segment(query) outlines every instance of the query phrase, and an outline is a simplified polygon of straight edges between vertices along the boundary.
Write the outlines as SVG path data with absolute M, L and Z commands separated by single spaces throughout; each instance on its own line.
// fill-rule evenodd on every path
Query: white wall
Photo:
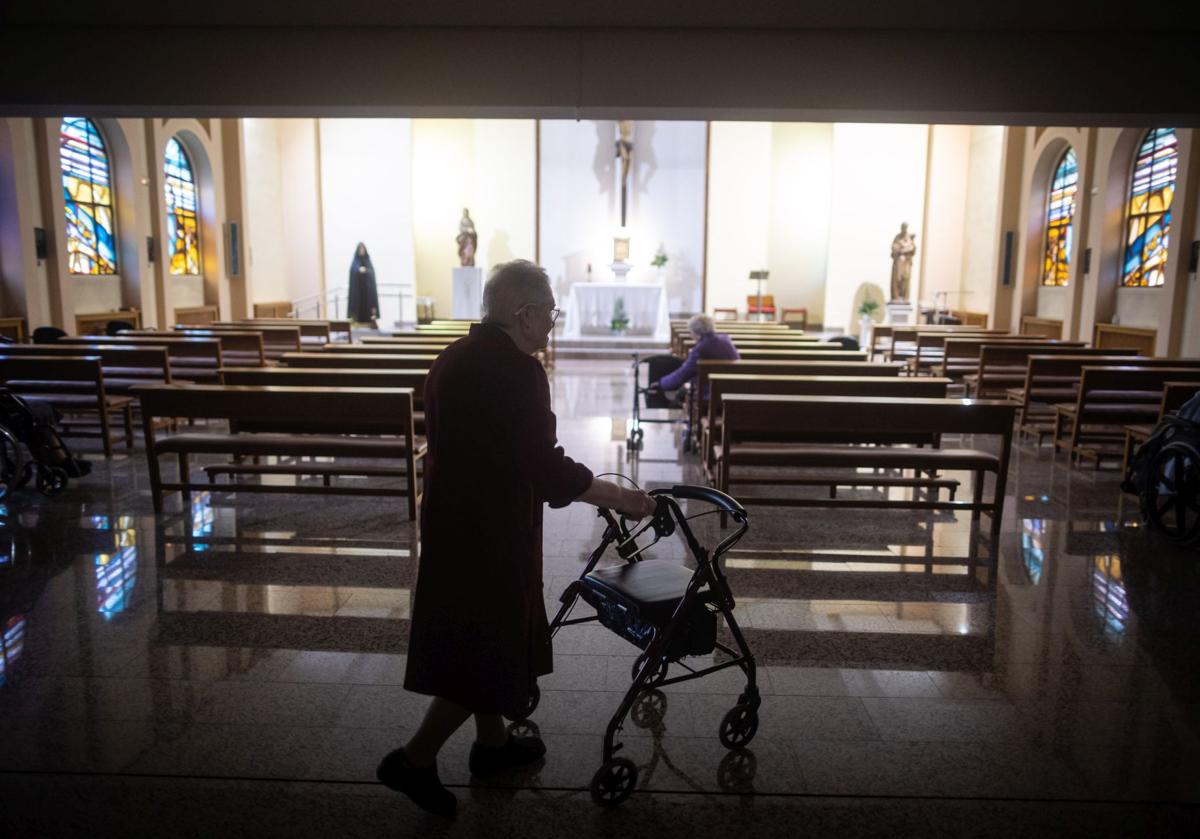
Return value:
M 945 292 L 949 308 L 958 308 L 961 289 L 966 227 L 965 217 L 970 166 L 971 130 L 969 126 L 935 125 L 929 127 L 929 143 L 926 204 L 924 221 L 924 247 L 919 253 L 922 276 L 919 301 L 934 302 L 939 292 Z
M 412 121 L 405 119 L 321 119 L 320 124 L 320 176 L 322 204 L 325 282 L 329 289 L 347 286 L 350 266 L 357 243 L 362 240 L 369 250 L 378 285 L 397 284 L 412 288 L 414 280 Z M 414 319 L 415 312 L 400 312 L 394 289 L 380 289 L 381 327 L 399 319 Z
M 739 123 L 713 122 L 710 131 L 708 225 L 707 310 L 732 307 L 745 312 L 746 296 L 754 290 L 747 278 L 750 271 L 768 267 L 771 194 L 772 125 L 768 123 Z
M 244 193 L 246 228 L 247 277 L 250 284 L 252 303 L 285 300 L 288 294 L 285 278 L 285 242 L 282 212 L 279 130 L 279 119 L 242 119 L 241 124 L 245 170 Z
M 773 293 L 777 307 L 803 307 L 808 309 L 808 323 L 824 324 L 825 287 L 828 258 L 830 210 L 832 197 L 833 124 L 816 123 L 774 123 L 771 127 L 771 158 L 767 266 L 772 273 L 763 291 Z M 753 284 L 747 283 L 747 294 L 754 290 Z
M 852 310 L 855 293 L 861 283 L 872 282 L 888 293 L 890 282 L 890 245 L 902 221 L 908 221 L 910 232 L 916 233 L 918 251 L 924 246 L 924 232 L 920 227 L 923 211 L 928 127 L 923 125 L 839 124 L 834 126 L 833 189 L 825 311 L 825 326 L 847 328 L 858 319 Z M 910 298 L 921 299 L 922 289 L 918 252 L 910 285 Z
M 285 293 L 283 299 L 294 301 L 322 291 L 321 229 L 320 222 L 316 121 L 311 119 L 288 119 L 279 121 L 280 161 L 281 184 L 280 188 L 284 279 Z
M 420 119 L 412 122 L 412 194 L 414 247 L 417 294 L 434 297 L 438 317 L 449 317 L 452 311 L 451 277 L 453 268 L 459 266 L 456 238 L 463 209 L 469 209 L 477 232 L 476 266 L 486 271 L 495 264 L 516 258 L 535 259 L 536 122 L 531 120 Z
M 966 203 L 963 221 L 963 255 L 961 293 L 957 303 L 952 302 L 951 308 L 987 313 L 991 304 L 993 287 L 997 281 L 997 267 L 1001 197 L 1001 173 L 1004 133 L 1003 126 L 974 126 L 970 129 Z
M 705 125 L 701 122 L 660 122 L 638 121 L 634 123 L 634 147 L 627 217 L 630 244 L 631 282 L 655 281 L 658 272 L 649 264 L 661 244 L 669 259 L 662 276 L 673 312 L 693 311 L 699 308 L 703 257 L 705 152 Z M 613 236 L 620 224 L 619 167 L 615 159 L 616 122 L 610 121 L 576 121 L 549 120 L 541 122 L 540 223 L 541 237 L 540 260 L 554 281 L 558 297 L 564 298 L 572 283 L 587 281 L 587 265 L 592 265 L 592 281 L 612 282 Z

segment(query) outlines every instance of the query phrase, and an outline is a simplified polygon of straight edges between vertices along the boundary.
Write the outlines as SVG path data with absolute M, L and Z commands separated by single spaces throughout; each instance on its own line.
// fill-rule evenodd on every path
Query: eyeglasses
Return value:
M 557 319 L 561 313 L 561 308 L 554 306 L 550 306 L 548 310 L 552 325 L 556 323 Z M 514 313 L 514 317 L 518 317 L 526 309 L 532 306 L 539 306 L 544 304 L 529 303 L 524 305 Z

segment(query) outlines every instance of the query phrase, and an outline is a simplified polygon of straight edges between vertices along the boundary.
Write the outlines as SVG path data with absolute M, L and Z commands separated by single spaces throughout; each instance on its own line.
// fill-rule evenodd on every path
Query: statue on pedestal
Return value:
M 468 208 L 464 208 L 463 216 L 460 221 L 459 232 L 456 238 L 460 263 L 462 267 L 473 267 L 475 263 L 475 255 L 477 247 L 477 234 L 473 222 L 470 217 Z
M 890 290 L 892 302 L 897 301 L 908 302 L 913 257 L 916 251 L 915 234 L 908 233 L 908 226 L 906 221 L 901 224 L 900 231 L 894 238 L 891 247 L 892 264 Z

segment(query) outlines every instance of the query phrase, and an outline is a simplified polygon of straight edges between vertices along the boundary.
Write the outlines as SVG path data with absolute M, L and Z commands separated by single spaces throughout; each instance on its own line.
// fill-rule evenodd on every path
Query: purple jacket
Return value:
M 740 354 L 727 334 L 711 333 L 702 337 L 691 350 L 682 366 L 675 371 L 661 378 L 659 384 L 663 390 L 676 390 L 686 382 L 694 380 L 698 374 L 698 364 L 700 360 L 739 360 Z

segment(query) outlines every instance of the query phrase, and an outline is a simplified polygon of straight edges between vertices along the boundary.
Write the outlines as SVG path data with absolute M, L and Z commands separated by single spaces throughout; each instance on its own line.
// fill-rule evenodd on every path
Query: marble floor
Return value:
M 750 507 L 750 531 L 726 559 L 739 617 L 758 662 L 761 728 L 747 748 L 729 752 L 717 740 L 718 725 L 744 685 L 736 669 L 665 688 L 619 734 L 639 772 L 639 791 L 613 812 L 593 806 L 587 788 L 600 761 L 603 732 L 627 685 L 637 649 L 596 625 L 564 628 L 555 639 L 555 672 L 541 681 L 542 700 L 531 722 L 549 746 L 543 765 L 485 784 L 472 783 L 465 761 L 473 734 L 468 725 L 446 746 L 440 774 L 460 798 L 459 818 L 445 824 L 374 782 L 374 766 L 417 723 L 427 700 L 402 690 L 408 618 L 416 565 L 413 527 L 395 499 L 203 494 L 153 515 L 143 453 L 121 454 L 54 500 L 19 491 L 0 505 L 0 834 L 14 836 L 597 835 L 788 835 L 819 830 L 845 835 L 1195 835 L 1200 798 L 1199 557 L 1168 549 L 1138 524 L 1136 499 L 1121 496 L 1114 471 L 1078 470 L 1025 442 L 1015 452 L 997 559 L 964 515 Z M 673 426 L 649 426 L 642 456 L 629 460 L 624 445 L 631 385 L 623 362 L 562 362 L 552 377 L 561 442 L 597 472 L 621 472 L 649 488 L 702 480 L 694 458 L 680 455 Z M 574 505 L 545 515 L 546 608 L 577 575 L 602 531 L 593 507 Z M 715 516 L 694 520 L 701 539 L 711 546 L 722 536 Z M 662 543 L 655 558 L 688 560 L 681 542 Z

